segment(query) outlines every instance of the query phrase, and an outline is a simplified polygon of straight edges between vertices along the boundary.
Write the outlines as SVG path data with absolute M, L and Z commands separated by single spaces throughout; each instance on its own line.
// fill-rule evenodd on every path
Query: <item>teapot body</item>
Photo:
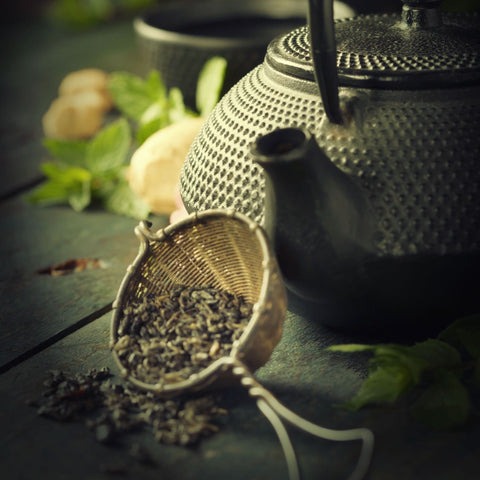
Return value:
M 440 254 L 474 252 L 480 248 L 480 86 L 406 92 L 397 90 L 340 88 L 340 94 L 351 106 L 353 121 L 346 127 L 332 125 L 326 120 L 315 83 L 299 79 L 282 79 L 263 64 L 242 79 L 219 103 L 195 140 L 183 167 L 181 182 L 182 198 L 188 211 L 233 207 L 263 225 L 264 219 L 264 175 L 262 169 L 254 163 L 249 152 L 250 145 L 260 136 L 279 128 L 298 127 L 308 129 L 316 138 L 319 145 L 338 168 L 354 178 L 362 187 L 372 207 L 376 221 L 374 247 L 378 255 L 404 255 L 424 253 Z
M 479 311 L 480 269 L 480 82 L 473 77 L 457 85 L 445 76 L 446 85 L 428 86 L 429 72 L 421 77 L 426 80 L 418 89 L 414 80 L 400 89 L 396 83 L 395 65 L 379 66 L 394 72 L 380 81 L 373 76 L 366 82 L 361 81 L 362 62 L 380 62 L 379 58 L 357 55 L 354 59 L 337 52 L 338 63 L 357 62 L 360 73 L 357 79 L 340 75 L 339 97 L 347 122 L 342 125 L 333 124 L 327 117 L 305 50 L 306 26 L 271 43 L 263 63 L 238 82 L 221 100 L 210 116 L 192 145 L 183 167 L 180 184 L 182 199 L 189 212 L 213 208 L 234 208 L 265 226 L 265 172 L 252 158 L 250 147 L 261 137 L 280 128 L 299 128 L 309 130 L 334 165 L 354 182 L 363 193 L 373 225 L 368 254 L 339 263 L 336 270 L 329 258 L 328 283 L 323 277 L 317 288 L 313 281 L 311 291 L 298 291 L 294 294 L 322 309 L 320 317 L 324 323 L 353 330 L 412 329 L 421 324 L 440 326 L 454 317 Z M 321 245 L 338 241 L 328 230 L 308 247 L 301 238 L 289 254 L 293 259 L 311 257 L 321 267 L 324 262 Z M 317 222 L 315 209 L 297 202 L 297 198 L 286 198 L 303 222 Z M 278 49 L 289 49 L 289 55 L 280 68 L 276 62 Z M 282 230 L 294 238 L 296 234 L 292 225 L 280 225 Z M 291 64 L 290 58 L 301 59 Z

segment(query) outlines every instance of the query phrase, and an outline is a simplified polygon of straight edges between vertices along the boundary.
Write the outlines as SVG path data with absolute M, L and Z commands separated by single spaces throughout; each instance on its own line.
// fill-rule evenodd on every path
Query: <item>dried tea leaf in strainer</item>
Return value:
M 286 310 L 286 293 L 279 269 L 263 230 L 255 223 L 238 213 L 218 210 L 196 214 L 157 232 L 152 232 L 147 222 L 142 222 L 135 231 L 140 241 L 140 249 L 134 263 L 130 266 L 117 295 L 112 322 L 112 338 L 114 356 L 128 379 L 139 386 L 168 395 L 202 388 L 210 383 L 231 376 L 231 368 L 225 365 L 223 360 L 215 362 L 203 370 L 181 381 L 167 381 L 158 377 L 157 382 L 144 382 L 120 359 L 118 342 L 124 341 L 121 329 L 126 309 L 130 306 L 136 307 L 150 297 L 152 303 L 159 302 L 159 308 L 167 308 L 167 303 L 179 304 L 175 291 L 192 289 L 205 294 L 207 289 L 239 299 L 246 305 L 251 304 L 251 312 L 239 338 L 233 341 L 229 356 L 240 359 L 252 372 L 266 362 L 281 337 Z M 226 299 L 220 313 L 226 314 Z M 198 321 L 192 318 L 192 323 Z
M 124 278 L 114 303 L 111 334 L 111 344 L 113 355 L 124 376 L 138 387 L 166 397 L 200 390 L 238 380 L 257 401 L 258 407 L 274 427 L 284 451 L 291 480 L 300 478 L 296 457 L 284 423 L 288 423 L 315 436 L 335 441 L 361 440 L 363 444 L 359 460 L 349 480 L 362 479 L 369 465 L 373 447 L 373 435 L 368 429 L 360 428 L 351 430 L 337 431 L 315 425 L 298 416 L 283 405 L 253 377 L 252 373 L 267 361 L 281 337 L 287 306 L 287 295 L 278 265 L 264 230 L 248 217 L 233 210 L 210 210 L 193 214 L 157 232 L 151 231 L 149 222 L 141 222 L 135 231 L 140 241 L 139 253 Z

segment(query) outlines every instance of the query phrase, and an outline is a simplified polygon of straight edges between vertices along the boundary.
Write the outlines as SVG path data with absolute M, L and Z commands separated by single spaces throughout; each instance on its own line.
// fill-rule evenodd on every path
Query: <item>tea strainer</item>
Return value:
M 315 436 L 334 441 L 362 440 L 362 449 L 356 467 L 349 480 L 362 479 L 369 466 L 373 448 L 373 433 L 365 428 L 361 428 L 339 431 L 318 426 L 298 416 L 283 405 L 253 377 L 252 372 L 267 362 L 273 350 L 282 336 L 283 324 L 287 308 L 287 294 L 278 265 L 264 231 L 257 223 L 235 210 L 219 209 L 194 213 L 187 217 L 156 232 L 151 230 L 152 225 L 144 220 L 134 230 L 141 244 L 138 254 L 121 283 L 113 308 L 111 327 L 111 346 L 114 358 L 125 378 L 137 387 L 167 397 L 239 381 L 256 400 L 259 409 L 271 423 L 278 437 L 286 458 L 290 479 L 295 480 L 300 478 L 296 456 L 284 422 Z M 119 328 L 124 316 L 125 307 L 150 295 L 167 295 L 180 285 L 190 287 L 204 287 L 215 288 L 243 298 L 253 305 L 251 316 L 239 339 L 234 341 L 230 354 L 213 361 L 207 367 L 185 379 L 170 381 L 160 378 L 153 384 L 137 378 L 134 371 L 122 361 L 115 347 L 119 339 Z

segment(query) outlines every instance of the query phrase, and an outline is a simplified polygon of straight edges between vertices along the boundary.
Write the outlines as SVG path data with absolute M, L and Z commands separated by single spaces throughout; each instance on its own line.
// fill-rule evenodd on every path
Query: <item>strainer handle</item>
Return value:
M 235 358 L 232 371 L 235 376 L 239 377 L 242 385 L 247 388 L 250 395 L 257 400 L 258 407 L 272 425 L 277 435 L 284 452 L 289 473 L 290 480 L 301 480 L 295 452 L 287 431 L 284 425 L 283 421 L 307 433 L 320 438 L 332 441 L 353 441 L 360 440 L 363 445 L 355 469 L 347 480 L 359 480 L 363 479 L 369 468 L 373 452 L 374 440 L 373 432 L 366 428 L 360 428 L 344 430 L 335 430 L 319 426 L 295 414 L 276 399 L 273 394 L 263 387 L 253 376 L 243 363 Z

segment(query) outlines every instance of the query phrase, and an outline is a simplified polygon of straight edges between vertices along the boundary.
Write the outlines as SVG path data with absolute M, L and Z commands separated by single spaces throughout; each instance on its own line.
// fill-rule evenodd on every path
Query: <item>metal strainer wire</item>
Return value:
M 258 224 L 246 216 L 232 209 L 219 209 L 194 213 L 178 222 L 156 232 L 151 231 L 151 223 L 143 221 L 134 230 L 141 243 L 138 254 L 123 280 L 114 303 L 111 327 L 111 345 L 114 358 L 125 378 L 141 389 L 152 391 L 165 397 L 201 390 L 209 386 L 227 384 L 236 379 L 248 389 L 250 395 L 256 399 L 258 407 L 270 422 L 275 430 L 285 454 L 290 480 L 298 480 L 300 476 L 295 453 L 283 421 L 315 436 L 334 441 L 362 440 L 362 449 L 356 467 L 348 480 L 359 480 L 364 476 L 369 466 L 373 448 L 373 433 L 365 428 L 338 431 L 318 426 L 300 417 L 285 407 L 253 377 L 252 372 L 267 362 L 273 350 L 281 338 L 287 306 L 287 295 L 278 265 L 264 231 Z M 212 362 L 209 366 L 185 380 L 169 383 L 161 379 L 156 383 L 147 383 L 135 377 L 135 373 L 128 370 L 113 347 L 119 338 L 118 331 L 124 308 L 128 303 L 137 301 L 149 294 L 165 294 L 173 290 L 177 285 L 200 287 L 213 287 L 242 297 L 253 304 L 252 315 L 241 337 L 234 343 L 230 354 Z

